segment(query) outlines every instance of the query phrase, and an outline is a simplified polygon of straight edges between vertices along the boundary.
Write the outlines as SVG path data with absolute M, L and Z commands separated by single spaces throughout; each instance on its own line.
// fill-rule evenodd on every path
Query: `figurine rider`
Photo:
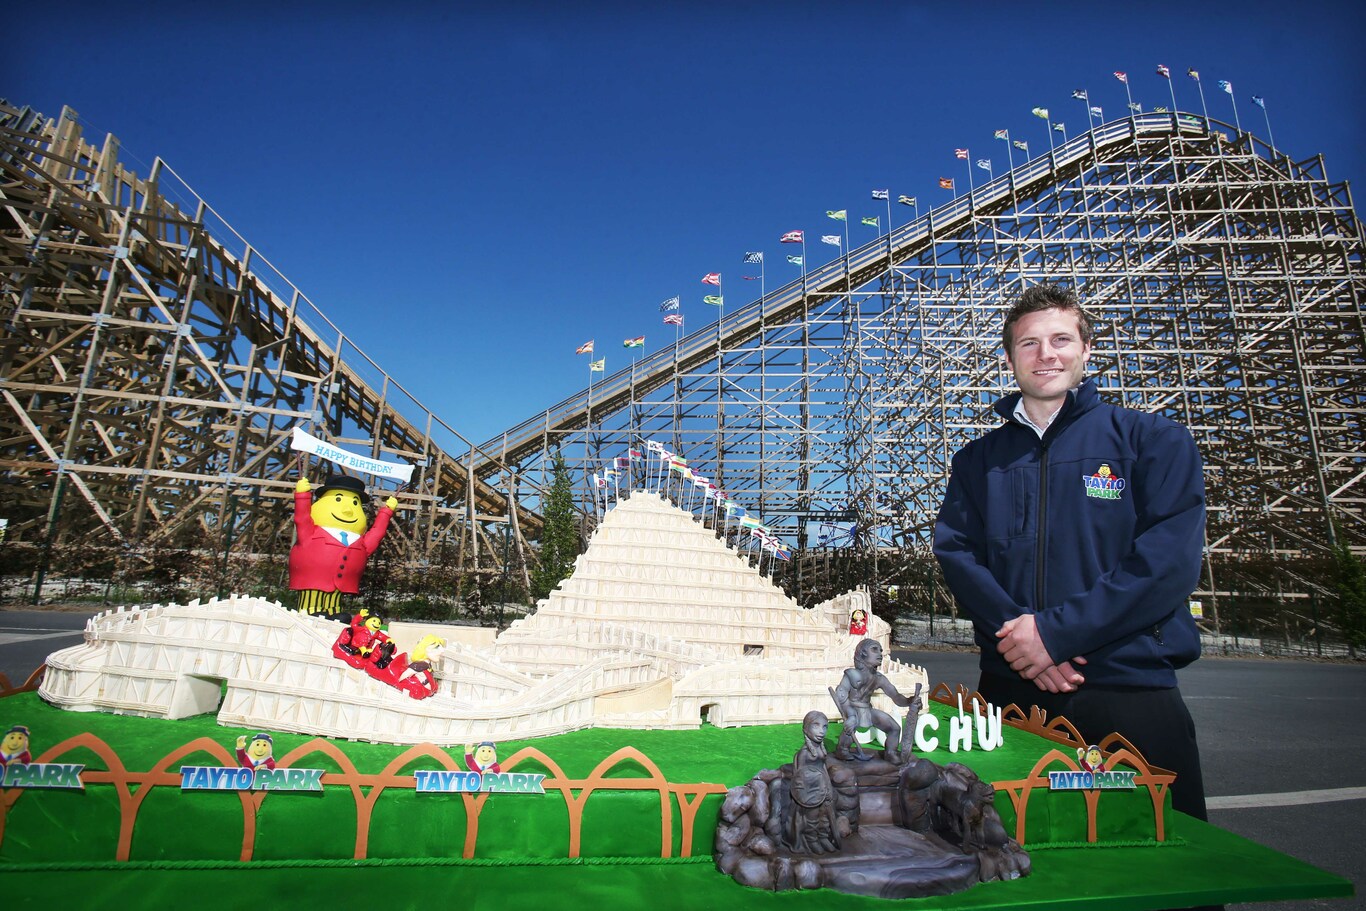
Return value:
M 301 612 L 332 617 L 337 615 L 341 593 L 357 595 L 362 572 L 370 555 L 374 553 L 384 537 L 398 501 L 391 495 L 378 510 L 373 527 L 369 528 L 363 505 L 365 487 L 361 479 L 333 474 L 326 479 L 314 498 L 309 494 L 313 489 L 305 477 L 296 483 L 294 514 L 297 537 L 290 553 L 290 588 L 300 593 L 298 608 Z
M 836 748 L 836 757 L 843 759 L 855 758 L 865 760 L 872 758 L 858 748 L 851 754 L 848 749 L 855 737 L 855 731 L 876 728 L 884 734 L 884 755 L 888 762 L 900 763 L 899 745 L 901 732 L 896 720 L 871 705 L 872 693 L 879 688 L 899 706 L 906 707 L 912 704 L 879 670 L 883 655 L 881 644 L 874 639 L 862 639 L 855 648 L 854 667 L 846 670 L 840 683 L 831 693 L 845 721 Z

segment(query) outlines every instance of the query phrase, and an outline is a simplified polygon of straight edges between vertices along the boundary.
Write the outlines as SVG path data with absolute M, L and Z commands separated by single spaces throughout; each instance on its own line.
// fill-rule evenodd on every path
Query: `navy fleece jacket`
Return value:
M 1188 430 L 1165 418 L 1113 406 L 1101 401 L 1090 379 L 1072 392 L 1042 438 L 1012 416 L 1019 392 L 1000 400 L 995 408 L 1008 422 L 965 447 L 953 457 L 951 477 L 935 530 L 935 552 L 962 612 L 973 621 L 983 669 L 1002 675 L 1014 674 L 998 653 L 995 634 L 1006 621 L 1027 612 L 1034 613 L 1041 638 L 1055 664 L 1082 655 L 1088 662 L 1081 670 L 1090 684 L 1142 687 L 1175 687 L 1175 670 L 1199 657 L 1199 636 L 1186 602 L 1200 576 L 1205 516 L 1201 458 Z

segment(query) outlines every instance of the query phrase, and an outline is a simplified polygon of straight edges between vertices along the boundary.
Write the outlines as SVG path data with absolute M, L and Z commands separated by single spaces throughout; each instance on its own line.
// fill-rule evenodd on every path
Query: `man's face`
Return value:
M 1060 406 L 1067 392 L 1081 382 L 1091 346 L 1082 342 L 1078 319 L 1075 313 L 1057 309 L 1049 309 L 1027 314 L 1015 324 L 1013 332 L 1013 350 L 1007 353 L 1007 361 L 1025 398 Z

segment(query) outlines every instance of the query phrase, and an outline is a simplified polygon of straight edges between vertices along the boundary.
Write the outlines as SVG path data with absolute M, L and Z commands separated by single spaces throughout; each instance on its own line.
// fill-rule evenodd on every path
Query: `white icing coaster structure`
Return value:
M 420 701 L 349 666 L 332 655 L 341 626 L 261 599 L 241 597 L 105 612 L 88 621 L 83 644 L 51 654 L 39 694 L 59 708 L 175 719 L 214 712 L 222 725 L 388 743 L 451 745 L 546 736 L 583 728 L 694 729 L 704 721 L 720 727 L 799 722 L 813 706 L 826 705 L 861 638 L 875 639 L 888 651 L 890 626 L 872 613 L 868 592 L 850 591 L 812 609 L 803 609 L 695 517 L 655 494 L 638 491 L 607 512 L 571 574 L 535 611 L 481 648 L 452 640 L 435 663 L 436 693 Z M 924 669 L 888 660 L 882 670 L 902 693 L 929 686 Z M 867 634 L 850 635 L 850 616 L 856 608 L 867 612 Z

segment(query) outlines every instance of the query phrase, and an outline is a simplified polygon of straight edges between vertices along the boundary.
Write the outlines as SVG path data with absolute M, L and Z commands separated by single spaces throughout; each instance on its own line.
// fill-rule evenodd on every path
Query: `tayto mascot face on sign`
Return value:
M 10 762 L 15 762 L 19 764 L 28 764 L 30 760 L 29 748 L 30 744 L 29 729 L 21 725 L 15 725 L 6 731 L 0 741 L 0 768 L 4 767 Z

